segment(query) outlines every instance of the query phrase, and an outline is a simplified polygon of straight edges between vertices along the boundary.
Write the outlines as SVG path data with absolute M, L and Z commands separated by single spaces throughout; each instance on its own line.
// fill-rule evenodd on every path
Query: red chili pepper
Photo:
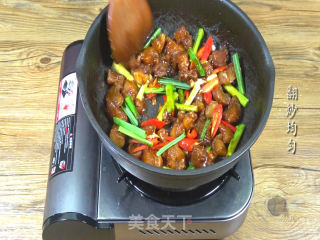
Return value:
M 195 129 L 191 129 L 193 130 L 191 132 L 187 132 L 187 138 L 194 139 L 197 137 L 197 133 Z
M 229 67 L 227 66 L 221 66 L 223 67 L 219 67 L 213 70 L 214 71 L 210 74 L 216 74 L 227 69 Z
M 160 129 L 166 125 L 166 122 L 162 121 L 160 121 L 157 119 L 150 119 L 141 123 L 141 127 L 144 127 L 148 125 L 152 125 L 156 126 L 157 129 Z
M 190 67 L 189 66 L 190 70 L 191 70 L 195 68 L 195 66 L 193 62 L 191 62 Z
M 146 149 L 149 147 L 146 145 L 142 145 L 140 146 L 139 146 L 134 149 L 133 149 L 132 153 L 135 153 Z
M 156 149 L 154 150 L 159 149 L 168 144 L 170 141 L 165 141 L 167 142 L 163 142 L 153 146 L 153 149 Z
M 186 100 L 187 100 L 189 96 L 190 93 L 189 90 L 184 90 L 185 101 Z
M 197 53 L 197 58 L 200 59 L 204 52 L 205 48 L 205 46 L 204 46 L 200 48 Z
M 158 83 L 158 78 L 154 78 L 156 79 L 149 85 L 152 87 L 156 87 L 156 86 Z
M 198 50 L 197 55 L 196 53 L 198 59 L 200 59 L 203 54 L 204 50 L 205 50 L 205 46 L 202 47 Z M 193 64 L 193 60 L 190 65 L 190 70 L 194 69 L 195 67 L 194 62 Z
M 188 151 L 191 152 L 195 144 L 195 143 L 199 141 L 198 139 L 194 139 L 186 138 L 182 140 L 178 143 L 179 147 Z
M 167 99 L 166 95 L 163 95 L 163 99 L 165 103 L 167 100 Z
M 204 99 L 207 104 L 211 104 L 210 103 L 212 100 L 212 93 L 210 90 L 209 92 L 205 92 L 204 95 Z
M 130 143 L 133 143 L 140 144 L 142 143 L 134 139 L 130 139 Z
M 157 82 L 152 86 L 155 88 L 160 88 L 161 86 L 162 85 L 158 82 Z
M 218 77 L 215 77 L 215 78 L 209 81 L 201 88 L 202 92 L 207 93 L 205 92 L 210 92 L 220 84 L 220 81 Z
M 211 52 L 213 43 L 213 38 L 210 36 L 207 41 L 204 47 L 204 49 L 203 53 L 201 57 L 201 60 L 205 60 L 205 62 L 208 58 Z
M 156 96 L 156 94 L 154 93 L 149 93 L 151 94 L 146 94 L 146 98 L 152 98 Z
M 220 104 L 218 104 L 215 108 L 213 112 L 212 121 L 211 135 L 213 138 L 216 134 L 220 125 L 222 117 L 223 109 L 222 105 Z
M 236 127 L 235 127 L 230 123 L 226 121 L 222 120 L 221 119 L 221 123 L 225 125 L 230 128 L 233 132 L 236 132 Z
M 156 138 L 151 139 L 148 141 L 150 141 L 154 144 L 152 145 L 157 145 L 159 142 L 160 141 Z
M 176 139 L 175 137 L 167 136 L 163 137 L 168 141 L 172 141 Z

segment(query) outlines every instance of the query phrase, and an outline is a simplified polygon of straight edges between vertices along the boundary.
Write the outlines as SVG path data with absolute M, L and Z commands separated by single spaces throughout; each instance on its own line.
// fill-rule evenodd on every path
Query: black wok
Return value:
M 217 0 L 149 0 L 153 13 L 155 27 L 161 26 L 165 33 L 172 37 L 177 28 L 184 24 L 194 37 L 199 27 L 204 27 L 206 32 L 218 37 L 218 45 L 227 44 L 231 53 L 239 52 L 245 81 L 246 94 L 249 98 L 250 102 L 244 111 L 242 121 L 247 127 L 237 150 L 234 155 L 206 168 L 189 171 L 168 170 L 154 167 L 132 157 L 113 143 L 108 136 L 112 123 L 108 119 L 105 112 L 105 97 L 108 87 L 105 81 L 107 71 L 111 66 L 112 62 L 106 27 L 106 13 L 108 8 L 104 9 L 94 21 L 85 38 L 77 63 L 77 74 L 82 101 L 89 119 L 100 137 L 102 142 L 106 148 L 121 166 L 136 177 L 153 185 L 177 191 L 188 190 L 212 181 L 226 172 L 238 162 L 241 155 L 247 151 L 257 139 L 266 124 L 272 104 L 274 88 L 275 74 L 273 62 L 266 45 L 258 30 L 251 21 L 239 8 L 229 1 Z

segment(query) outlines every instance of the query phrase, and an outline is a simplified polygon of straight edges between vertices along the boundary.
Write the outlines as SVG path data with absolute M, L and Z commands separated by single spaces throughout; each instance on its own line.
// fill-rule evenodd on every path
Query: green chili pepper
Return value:
M 143 101 L 144 97 L 145 89 L 146 89 L 148 85 L 148 81 L 147 83 L 143 84 L 140 88 L 136 97 L 138 100 Z
M 142 138 L 146 138 L 147 134 L 146 134 L 145 130 L 142 129 L 127 122 L 126 122 L 119 118 L 115 117 L 113 117 L 113 119 L 114 123 L 130 131 L 134 134 L 141 137 Z
M 179 102 L 182 104 L 186 103 L 185 102 L 185 100 L 184 91 L 182 89 L 178 89 L 179 98 Z
M 161 167 L 164 169 L 171 170 L 172 170 L 172 169 L 166 166 Z
M 146 88 L 145 90 L 145 94 L 155 93 L 156 94 L 165 94 L 166 92 L 165 93 L 165 89 L 164 87 L 160 87 L 158 88 Z
M 167 109 L 168 113 L 169 113 L 173 112 L 175 107 L 174 102 L 173 90 L 173 86 L 172 84 L 168 84 L 167 86 L 166 84 L 166 89 L 167 105 Z
M 233 85 L 229 84 L 228 85 L 224 85 L 224 87 L 228 93 L 229 93 L 233 96 L 236 96 L 238 99 L 240 103 L 243 107 L 246 107 L 249 102 L 249 99 L 238 91 Z
M 135 80 L 134 79 L 134 78 L 130 72 L 121 64 L 120 63 L 118 64 L 115 62 L 113 62 L 112 66 L 117 73 L 124 76 L 127 79 L 131 81 Z
M 195 65 L 200 74 L 201 77 L 205 77 L 206 74 L 205 71 L 196 55 L 194 53 L 192 49 L 193 48 L 189 48 L 188 50 L 188 54 L 189 54 L 191 60 Z
M 244 85 L 242 76 L 240 63 L 239 58 L 239 57 L 238 53 L 235 53 L 232 57 L 235 71 L 237 80 L 238 88 L 240 93 L 244 95 L 245 93 Z
M 162 30 L 161 28 L 157 28 L 150 38 L 148 40 L 143 48 L 143 50 L 147 48 L 148 48 L 152 41 L 156 38 L 161 34 Z
M 208 126 L 210 122 L 210 121 L 211 120 L 207 119 L 204 125 L 204 127 L 201 134 L 200 139 L 202 142 L 204 139 L 205 135 L 207 131 Z
M 161 121 L 163 120 L 163 116 L 165 109 L 166 111 L 167 105 L 167 101 L 163 106 L 159 112 L 157 116 L 157 119 Z
M 137 135 L 131 131 L 121 126 L 119 126 L 118 131 L 138 141 L 142 143 L 151 147 L 153 146 L 153 143 L 148 140 Z
M 189 166 L 188 166 L 187 170 L 194 170 L 195 168 L 194 164 L 191 162 L 189 162 Z
M 199 28 L 196 38 L 196 40 L 194 44 L 193 49 L 192 49 L 195 54 L 196 54 L 199 48 L 201 41 L 203 38 L 204 34 L 204 30 L 203 28 Z
M 133 125 L 138 126 L 139 122 L 138 121 L 135 117 L 134 115 L 130 110 L 127 104 L 124 105 L 126 106 L 121 106 L 122 109 L 128 117 L 130 121 Z
M 188 105 L 176 103 L 176 108 L 179 110 L 183 111 L 187 111 L 198 112 L 198 106 L 194 105 Z
M 130 110 L 134 115 L 136 118 L 140 115 L 139 114 L 130 96 L 129 96 L 125 98 L 125 101 L 128 106 Z
M 181 82 L 177 80 L 169 78 L 159 78 L 159 83 L 163 84 L 164 85 L 171 84 L 177 88 L 182 89 L 188 90 L 191 89 L 191 86 L 188 84 L 184 82 Z
M 163 114 L 167 107 L 167 101 L 163 106 L 159 112 L 157 116 L 157 119 L 161 121 L 163 120 Z M 173 97 L 174 95 L 174 100 L 175 102 L 178 97 L 178 93 L 174 92 Z
M 242 123 L 238 125 L 237 124 L 236 129 L 237 129 L 234 135 L 229 144 L 227 152 L 227 156 L 229 157 L 234 153 L 241 138 L 245 128 L 246 127 L 245 124 Z
M 161 156 L 164 152 L 173 146 L 178 143 L 186 137 L 185 133 L 182 134 L 178 137 L 164 146 L 165 147 L 160 148 L 156 154 L 157 156 Z

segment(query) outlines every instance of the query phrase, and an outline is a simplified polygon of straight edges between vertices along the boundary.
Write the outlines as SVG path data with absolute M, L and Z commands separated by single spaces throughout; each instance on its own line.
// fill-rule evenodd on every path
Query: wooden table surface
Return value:
M 320 103 L 319 99 L 320 77 L 320 0 L 314 0 L 261 0 L 234 0 L 256 24 L 268 45 L 276 67 L 276 81 L 273 107 L 266 127 L 261 136 L 251 151 L 255 178 L 255 191 L 246 221 L 239 231 L 227 239 L 320 239 Z M 107 1 L 64 0 L 49 1 L 41 0 L 0 0 L 0 7 L 0 231 L 0 239 L 41 239 L 41 230 L 47 180 L 48 165 L 50 156 L 57 91 L 62 53 L 67 45 L 73 41 L 83 39 L 92 21 L 105 5 Z M 298 127 L 296 138 L 286 132 L 288 126 L 287 107 L 293 102 L 298 108 L 294 121 Z M 287 101 L 287 89 L 289 85 L 298 89 L 300 98 L 296 101 Z M 297 147 L 295 156 L 287 152 L 288 143 L 291 138 L 296 141 Z

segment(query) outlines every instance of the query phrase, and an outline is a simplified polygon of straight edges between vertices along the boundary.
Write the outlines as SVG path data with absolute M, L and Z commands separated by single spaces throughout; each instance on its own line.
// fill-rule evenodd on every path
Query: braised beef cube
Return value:
M 188 53 L 184 51 L 183 51 L 178 54 L 177 54 L 175 59 L 178 66 L 179 71 L 187 71 L 189 66 L 189 60 Z
M 166 159 L 167 166 L 172 169 L 178 170 L 182 170 L 186 168 L 186 157 L 182 149 L 176 144 L 167 150 Z
M 122 93 L 125 99 L 129 95 L 134 103 L 136 96 L 138 92 L 138 88 L 135 82 L 127 80 L 126 80 L 124 84 L 124 89 L 123 87 Z
M 125 77 L 122 75 L 116 73 L 111 70 L 109 70 L 108 73 L 107 80 L 107 84 L 111 85 L 115 85 L 120 91 L 123 87 L 124 81 L 125 81 Z
M 161 141 L 164 142 L 166 141 L 166 137 L 169 136 L 169 131 L 167 129 L 163 128 L 159 129 L 157 133 L 159 136 Z
M 154 76 L 154 77 L 158 78 L 156 77 L 164 77 L 168 75 L 169 69 L 169 63 L 165 58 L 161 58 L 159 62 L 160 63 L 155 64 L 152 69 Z
M 121 107 L 124 101 L 124 97 L 121 95 L 120 90 L 117 86 L 113 85 L 109 88 L 109 89 L 106 96 L 106 100 L 107 104 L 112 102 L 116 107 Z
M 153 47 L 149 47 L 143 51 L 141 55 L 141 60 L 144 64 L 152 66 L 153 65 L 159 62 L 159 54 L 155 48 Z
M 222 139 L 225 144 L 226 144 L 230 143 L 231 139 L 232 139 L 234 134 L 232 130 L 227 126 L 221 123 L 219 127 L 219 130 L 222 135 Z
M 194 127 L 195 121 L 196 121 L 198 117 L 196 113 L 194 112 L 188 112 L 185 116 L 183 120 L 183 124 L 185 129 L 187 130 L 185 131 L 188 131 Z
M 148 75 L 150 75 L 152 72 L 152 67 L 149 65 L 148 65 L 141 63 L 137 68 L 133 69 L 132 68 L 132 72 L 136 71 L 140 71 L 145 74 Z
M 224 112 L 223 115 L 223 119 L 232 124 L 235 123 L 236 123 L 240 120 L 242 111 L 240 103 L 237 97 L 235 96 L 231 99 L 230 103 L 227 108 Z
M 185 50 L 182 46 L 178 44 L 169 37 L 166 37 L 166 41 L 165 50 L 164 49 L 165 53 L 165 54 L 170 55 L 171 58 L 174 54 L 175 55 L 180 52 L 185 51 Z
M 117 117 L 125 121 L 129 120 L 128 119 L 126 115 L 122 110 L 121 108 L 120 108 L 124 101 L 124 99 L 121 93 L 120 92 L 119 88 L 114 85 L 112 85 L 107 93 L 106 98 L 106 111 L 109 118 Z
M 218 102 L 214 101 L 211 101 L 207 106 L 206 104 L 205 115 L 207 119 L 211 119 L 212 118 L 215 107 L 218 105 Z
M 160 34 L 157 38 L 153 40 L 151 44 L 158 53 L 161 54 L 163 50 L 165 44 L 166 38 L 165 34 L 161 33 L 163 34 Z
M 223 46 L 221 50 L 217 50 L 212 52 L 209 57 L 209 60 L 211 63 L 215 68 L 220 67 L 227 65 L 227 63 L 229 59 L 229 55 L 228 50 L 226 46 Z
M 213 89 L 212 93 L 213 97 L 216 101 L 224 106 L 225 106 L 229 105 L 231 98 L 229 94 L 224 92 L 221 86 L 219 86 L 214 89 Z
M 141 159 L 143 151 L 139 151 L 134 153 L 133 151 L 138 147 L 142 145 L 141 144 L 133 143 L 129 143 L 128 148 L 128 153 L 132 156 L 138 159 Z
M 216 155 L 221 157 L 226 156 L 227 152 L 227 149 L 225 143 L 223 142 L 223 138 L 221 134 L 220 134 L 218 135 L 214 138 L 214 139 L 212 143 L 212 149 L 213 151 Z
M 109 136 L 112 141 L 118 146 L 121 148 L 125 145 L 125 141 L 126 141 L 125 135 L 118 131 L 118 125 L 114 124 L 111 129 L 110 132 Z
M 185 133 L 185 128 L 183 122 L 177 120 L 173 125 L 170 132 L 170 136 L 175 137 L 177 137 L 184 133 Z
M 220 79 L 221 84 L 225 85 L 230 84 L 232 84 L 236 78 L 235 71 L 233 64 L 229 64 L 227 69 L 218 73 L 219 81 Z
M 155 150 L 149 149 L 143 150 L 142 161 L 153 166 L 158 167 L 162 167 L 163 165 L 163 160 L 161 156 L 158 156 L 156 155 L 157 151 Z
M 180 81 L 187 82 L 189 83 L 191 80 L 195 82 L 198 78 L 198 74 L 197 70 L 194 69 L 190 70 L 186 69 L 188 70 L 179 70 L 178 74 L 178 78 Z
M 143 99 L 142 101 L 137 98 L 136 97 L 135 104 L 136 108 L 138 112 L 140 115 L 144 113 L 146 110 L 146 103 Z
M 196 122 L 195 124 L 195 128 L 198 136 L 201 136 L 203 130 L 205 125 L 206 119 L 205 115 L 200 115 L 200 116 Z M 207 128 L 207 130 L 205 134 L 205 136 L 203 140 L 203 145 L 207 146 L 211 145 L 212 140 L 211 135 L 211 122 L 210 122 Z
M 177 43 L 183 46 L 185 50 L 188 50 L 191 46 L 192 48 L 193 42 L 192 37 L 190 33 L 186 30 L 185 26 L 182 26 L 176 31 L 174 35 L 174 39 L 175 39 Z
M 205 112 L 205 104 L 204 100 L 203 95 L 202 93 L 198 93 L 195 98 L 192 104 L 192 105 L 196 105 L 198 108 L 198 112 L 201 114 Z
M 211 75 L 213 71 L 213 68 L 210 62 L 206 61 L 202 63 L 202 65 L 205 71 L 206 75 L 207 76 Z
M 151 135 L 155 133 L 156 129 L 156 126 L 152 125 L 146 125 L 148 126 L 144 126 L 143 128 L 145 131 L 147 135 Z
M 148 81 L 149 81 L 149 83 L 152 78 L 153 77 L 149 74 L 145 74 L 142 70 L 135 70 L 134 72 L 133 70 L 133 75 L 135 83 L 140 84 L 138 85 L 142 85 L 144 84 Z
M 208 151 L 206 151 L 204 147 L 200 145 L 195 145 L 191 154 L 191 161 L 196 168 L 203 168 L 209 166 L 213 164 L 216 157 L 212 152 Z

